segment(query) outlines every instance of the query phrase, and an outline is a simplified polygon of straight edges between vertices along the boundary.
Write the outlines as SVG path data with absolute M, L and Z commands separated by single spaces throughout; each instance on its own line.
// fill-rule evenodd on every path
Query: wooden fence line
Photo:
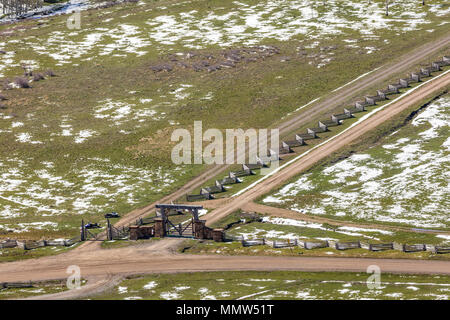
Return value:
M 66 240 L 48 240 L 30 241 L 12 240 L 10 239 L 0 242 L 0 249 L 7 248 L 19 248 L 25 250 L 30 250 L 43 247 L 50 246 L 71 246 L 76 243 L 80 242 L 79 236 L 78 237 Z
M 244 247 L 263 245 L 267 245 L 275 248 L 298 247 L 310 250 L 320 248 L 332 248 L 338 250 L 344 250 L 360 248 L 373 251 L 395 250 L 405 252 L 410 252 L 427 251 L 439 254 L 450 253 L 450 246 L 440 245 L 414 244 L 402 244 L 394 242 L 386 243 L 370 243 L 361 241 L 345 242 L 341 242 L 332 240 L 324 241 L 302 241 L 298 239 L 276 240 L 268 240 L 264 238 L 260 239 L 243 239 L 243 237 L 231 237 L 227 236 L 228 241 L 240 241 Z

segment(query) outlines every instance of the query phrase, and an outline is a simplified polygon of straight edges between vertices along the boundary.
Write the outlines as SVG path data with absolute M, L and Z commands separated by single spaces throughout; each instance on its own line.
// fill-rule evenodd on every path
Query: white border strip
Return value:
M 278 167 L 260 179 L 243 189 L 239 191 L 231 196 L 232 197 L 238 196 L 279 171 L 284 168 L 318 148 L 327 143 L 338 137 L 344 133 L 365 120 L 374 114 L 380 111 L 415 91 L 416 90 L 430 82 L 443 76 L 450 72 L 450 69 L 441 74 L 428 80 L 409 90 L 400 96 L 386 104 L 379 107 L 373 110 L 360 118 L 350 126 L 338 134 L 333 136 L 303 153 L 292 159 L 283 165 Z

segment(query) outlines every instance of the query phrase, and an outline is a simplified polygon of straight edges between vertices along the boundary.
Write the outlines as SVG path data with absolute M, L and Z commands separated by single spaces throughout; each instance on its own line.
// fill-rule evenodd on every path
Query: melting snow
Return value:
M 356 154 L 327 167 L 317 174 L 304 174 L 295 182 L 286 185 L 274 194 L 262 200 L 267 203 L 285 203 L 292 209 L 303 213 L 339 215 L 351 216 L 363 220 L 391 222 L 406 224 L 421 227 L 446 227 L 448 223 L 448 210 L 450 195 L 449 181 L 450 175 L 446 167 L 450 165 L 448 129 L 450 122 L 450 96 L 447 95 L 434 102 L 416 116 L 410 124 L 416 128 L 416 132 L 409 137 L 395 139 L 398 132 L 387 138 L 393 141 L 371 149 L 366 154 Z M 298 203 L 303 195 L 321 194 L 320 201 L 312 204 Z

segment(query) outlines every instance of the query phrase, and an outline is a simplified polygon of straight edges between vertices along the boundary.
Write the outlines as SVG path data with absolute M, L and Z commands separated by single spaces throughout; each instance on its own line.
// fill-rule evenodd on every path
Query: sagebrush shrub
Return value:
M 54 70 L 47 70 L 45 73 L 46 75 L 52 77 L 56 76 L 56 74 L 52 71 Z
M 24 77 L 17 77 L 15 80 L 16 85 L 17 85 L 21 88 L 30 88 L 30 85 L 28 79 Z
M 34 74 L 33 79 L 33 81 L 36 81 L 34 82 L 39 81 L 45 79 L 43 74 L 39 73 L 35 73 L 37 74 Z
M 12 80 L 10 80 L 6 78 L 5 78 L 2 85 L 3 85 L 3 90 L 5 90 L 5 91 L 9 89 L 10 89 L 9 83 L 10 85 L 11 81 Z

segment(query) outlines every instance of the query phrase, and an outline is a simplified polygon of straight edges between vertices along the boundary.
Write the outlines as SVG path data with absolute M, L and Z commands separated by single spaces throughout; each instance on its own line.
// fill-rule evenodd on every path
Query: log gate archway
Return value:
M 155 236 L 158 237 L 174 236 L 179 237 L 194 237 L 195 231 L 195 226 L 197 221 L 199 221 L 199 210 L 203 210 L 203 206 L 195 205 L 171 204 L 156 204 L 157 213 L 157 217 L 155 220 Z M 177 211 L 188 211 L 192 214 L 192 218 L 188 221 L 183 223 L 175 223 L 171 220 L 169 212 L 174 210 Z

